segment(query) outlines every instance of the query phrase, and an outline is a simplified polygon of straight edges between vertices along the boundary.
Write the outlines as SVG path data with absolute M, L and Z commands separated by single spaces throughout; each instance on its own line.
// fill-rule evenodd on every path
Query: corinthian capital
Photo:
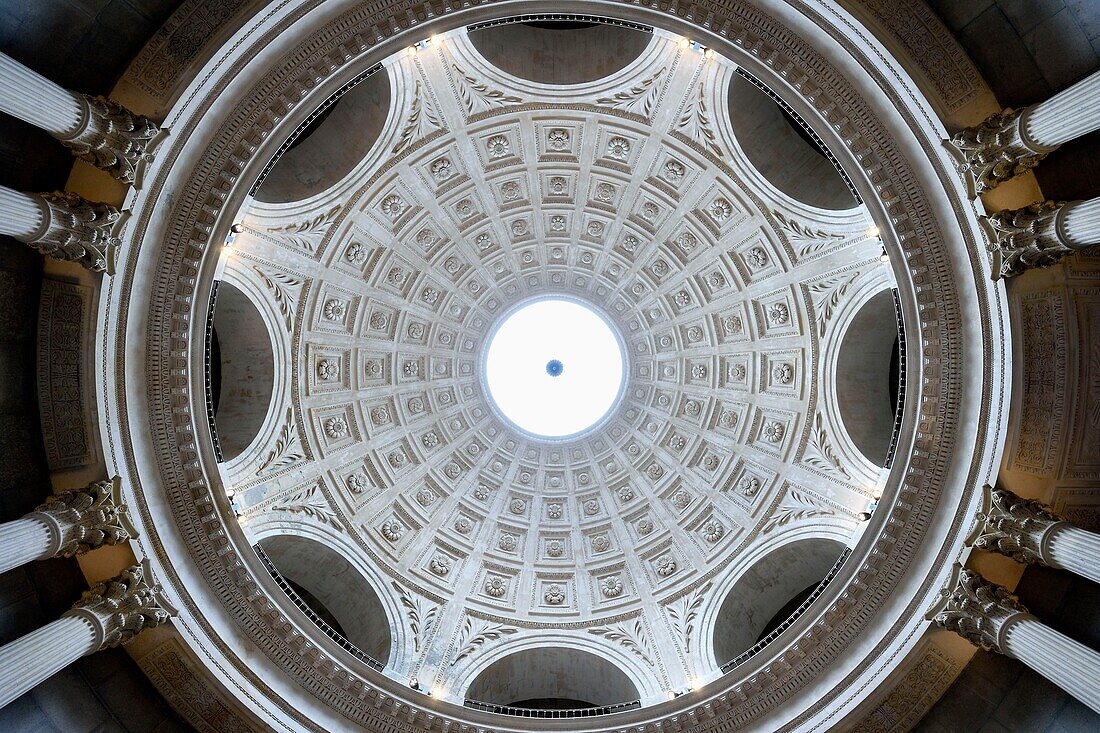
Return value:
M 49 524 L 56 537 L 58 548 L 56 554 L 67 557 L 85 553 L 105 545 L 113 545 L 130 540 L 131 534 L 124 520 L 126 508 L 120 501 L 117 478 L 112 481 L 96 481 L 82 488 L 59 492 L 50 497 L 35 510 L 37 516 Z
M 118 209 L 108 204 L 88 201 L 74 193 L 57 191 L 38 195 L 47 215 L 41 229 L 27 242 L 43 253 L 62 261 L 74 261 L 95 272 L 112 272 L 119 240 L 111 233 L 121 214 Z
M 942 591 L 943 598 L 933 617 L 935 623 L 958 634 L 982 649 L 1004 653 L 1005 632 L 1010 623 L 1028 614 L 1027 609 L 1019 603 L 1018 598 L 1003 587 L 989 582 L 976 572 L 959 568 L 954 583 Z
M 982 220 L 990 240 L 989 247 L 994 278 L 1017 276 L 1028 269 L 1039 267 L 1049 267 L 1074 250 L 1063 241 L 1058 228 L 1058 216 L 1064 204 L 1045 200 L 1020 209 L 1000 211 Z
M 957 167 L 967 184 L 970 194 L 976 196 L 987 192 L 1000 184 L 1033 168 L 1055 148 L 1045 148 L 1029 142 L 1025 137 L 1021 125 L 1021 119 L 1026 110 L 1007 109 L 1002 112 L 993 114 L 977 125 L 963 129 L 947 141 L 948 147 L 956 159 Z
M 1065 521 L 1042 502 L 1022 498 L 1009 491 L 985 485 L 986 498 L 985 506 L 977 518 L 982 527 L 973 545 L 978 549 L 1003 554 L 1021 563 L 1049 564 L 1044 540 L 1052 528 Z
M 98 650 L 127 643 L 143 630 L 165 624 L 175 612 L 162 598 L 160 585 L 147 583 L 147 570 L 138 564 L 128 568 L 112 579 L 99 583 L 85 593 L 64 616 L 80 616 L 90 621 L 97 630 Z
M 75 133 L 60 140 L 76 156 L 107 172 L 115 178 L 129 184 L 134 184 L 138 165 L 152 157 L 147 151 L 152 140 L 159 131 L 158 126 L 146 117 L 132 112 L 116 102 L 100 96 L 79 95 L 83 117 L 81 125 Z

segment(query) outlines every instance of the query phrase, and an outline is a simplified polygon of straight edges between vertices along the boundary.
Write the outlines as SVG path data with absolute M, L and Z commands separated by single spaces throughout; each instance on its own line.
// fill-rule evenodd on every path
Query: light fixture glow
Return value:
M 620 341 L 606 320 L 591 309 L 575 301 L 562 299 L 543 299 L 524 305 L 507 316 L 490 339 L 485 360 L 485 382 L 492 400 L 503 415 L 523 431 L 538 437 L 559 438 L 576 435 L 598 424 L 618 402 L 624 382 L 624 357 Z

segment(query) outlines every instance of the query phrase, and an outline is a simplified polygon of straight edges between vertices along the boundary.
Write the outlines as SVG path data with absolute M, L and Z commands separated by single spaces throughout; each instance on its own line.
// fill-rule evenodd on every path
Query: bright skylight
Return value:
M 485 376 L 490 395 L 500 411 L 520 429 L 539 437 L 558 438 L 580 433 L 598 423 L 618 401 L 624 379 L 623 356 L 619 341 L 606 320 L 590 309 L 574 301 L 559 299 L 545 299 L 523 306 L 508 316 L 491 338 L 486 357 Z

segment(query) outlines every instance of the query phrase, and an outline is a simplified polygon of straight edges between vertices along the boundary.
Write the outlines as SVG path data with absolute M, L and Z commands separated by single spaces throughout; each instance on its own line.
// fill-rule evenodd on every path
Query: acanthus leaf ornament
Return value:
M 85 553 L 105 545 L 116 545 L 131 539 L 131 532 L 124 518 L 126 508 L 120 501 L 118 482 L 118 478 L 109 481 L 93 482 L 84 487 L 57 492 L 36 508 L 34 513 L 50 525 L 52 531 L 56 532 L 59 545 L 56 555 L 69 557 Z
M 935 623 L 958 634 L 983 650 L 1005 653 L 1004 643 L 1006 631 L 1011 624 L 1030 615 L 1017 597 L 1002 586 L 988 582 L 977 572 L 957 567 L 955 575 L 949 585 L 941 591 L 942 600 L 930 615 Z
M 109 204 L 89 201 L 74 193 L 59 191 L 40 193 L 36 196 L 43 211 L 43 225 L 35 235 L 25 241 L 40 252 L 58 260 L 76 262 L 91 271 L 113 274 L 120 241 L 114 233 L 115 226 L 121 220 L 121 212 Z
M 650 119 L 656 106 L 663 85 L 657 83 L 666 73 L 668 67 L 662 66 L 647 78 L 625 90 L 621 90 L 610 96 L 600 98 L 596 100 L 598 104 L 640 115 L 646 119 Z
M 256 475 L 258 476 L 269 470 L 279 470 L 306 459 L 307 455 L 299 438 L 293 416 L 293 407 L 288 407 L 285 414 L 284 423 L 277 437 L 273 447 L 257 468 Z
M 291 246 L 311 253 L 315 251 L 336 218 L 340 211 L 340 207 L 336 206 L 310 218 L 277 227 L 269 228 L 267 232 Z
M 682 113 L 676 123 L 676 129 L 692 140 L 698 143 L 707 151 L 717 156 L 722 156 L 722 151 L 717 141 L 717 136 L 713 128 L 705 96 L 705 85 L 701 82 L 697 88 L 697 93 L 691 95 L 688 100 Z
M 98 650 L 131 642 L 142 630 L 163 625 L 175 614 L 174 610 L 163 601 L 160 585 L 149 583 L 148 570 L 140 565 L 134 565 L 122 571 L 118 576 L 97 584 L 84 593 L 71 609 L 62 615 L 81 617 L 91 622 L 96 629 L 99 642 Z
M 808 441 L 802 458 L 802 462 L 818 470 L 845 480 L 850 480 L 851 476 L 838 458 L 829 440 L 822 413 L 818 413 L 815 417 Z
M 1065 520 L 1040 501 L 1022 498 L 1009 491 L 986 485 L 983 489 L 986 495 L 985 506 L 977 518 L 979 531 L 973 547 L 981 550 L 1003 554 L 1021 563 L 1032 564 L 1048 564 L 1046 552 L 1046 538 L 1055 527 L 1064 524 Z
M 812 283 L 807 286 L 813 304 L 818 327 L 818 336 L 824 338 L 827 324 L 847 291 L 859 276 L 859 272 L 847 276 L 843 274 L 817 281 Z
M 288 332 L 293 331 L 293 321 L 297 308 L 299 293 L 295 291 L 300 289 L 303 283 L 301 279 L 297 278 L 278 270 L 272 270 L 269 275 L 258 267 L 254 266 L 255 271 L 263 283 L 271 292 L 279 312 L 282 316 Z
M 434 131 L 445 129 L 445 125 L 424 84 L 418 78 L 414 83 L 411 108 L 399 135 L 397 144 L 393 148 L 391 152 L 396 156 L 410 149 L 416 141 L 426 137 Z M 433 174 L 439 177 L 437 166 L 433 166 Z M 445 180 L 449 175 L 439 179 Z
M 1075 250 L 1064 242 L 1058 231 L 1058 221 L 1065 202 L 1043 201 L 1018 209 L 1000 211 L 980 219 L 987 235 L 993 279 L 1012 277 L 1034 268 L 1050 267 Z
M 342 529 L 342 523 L 318 485 L 314 484 L 288 495 L 271 506 L 272 511 L 277 511 L 303 515 L 338 529 Z
M 147 117 L 132 112 L 116 102 L 101 96 L 80 95 L 83 119 L 77 131 L 59 140 L 77 157 L 108 173 L 118 180 L 131 185 L 135 183 L 139 167 L 153 158 L 149 148 L 161 129 Z
M 702 609 L 703 603 L 712 586 L 713 582 L 709 581 L 665 608 L 685 655 L 690 654 L 695 631 L 697 617 Z
M 792 486 L 788 490 L 782 501 L 773 515 L 766 520 L 763 530 L 765 534 L 785 526 L 791 522 L 820 517 L 832 516 L 837 513 L 835 509 L 825 504 L 814 495 L 807 491 Z
M 523 103 L 520 98 L 491 87 L 484 82 L 462 70 L 458 65 L 452 63 L 460 96 L 465 108 L 468 117 L 478 113 L 501 107 Z
M 831 247 L 842 244 L 845 240 L 842 235 L 819 229 L 814 229 L 777 211 L 772 211 L 780 230 L 786 237 L 799 256 L 804 257 L 820 253 Z
M 451 662 L 452 666 L 456 664 L 472 654 L 488 642 L 498 640 L 518 632 L 517 628 L 481 620 L 476 628 L 472 619 L 468 616 L 465 621 L 459 643 L 459 648 L 454 658 Z
M 413 641 L 414 653 L 418 653 L 427 646 L 428 638 L 433 631 L 439 610 L 438 606 L 428 602 L 419 596 L 412 593 L 396 582 L 391 582 L 392 587 L 398 592 L 402 606 L 405 611 Z
M 971 196 L 979 196 L 1007 181 L 1032 169 L 1051 152 L 1056 149 L 1038 146 L 1025 139 L 1021 120 L 1027 109 L 1015 110 L 1009 108 L 991 115 L 977 125 L 966 128 L 953 135 L 945 144 L 956 160 L 956 167 L 963 177 Z
M 597 627 L 586 629 L 589 634 L 602 637 L 620 644 L 637 656 L 648 665 L 653 666 L 652 653 L 648 640 L 645 633 L 645 629 L 640 619 L 636 618 L 631 622 L 617 623 L 602 627 Z

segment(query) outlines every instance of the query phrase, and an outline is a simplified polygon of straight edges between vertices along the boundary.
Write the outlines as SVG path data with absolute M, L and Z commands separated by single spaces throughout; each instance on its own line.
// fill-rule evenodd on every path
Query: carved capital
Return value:
M 990 241 L 989 246 L 994 279 L 1015 276 L 1031 268 L 1048 267 L 1060 261 L 1062 257 L 1074 250 L 1065 243 L 1059 234 L 1057 218 L 1065 202 L 1043 201 L 1020 209 L 1000 211 L 988 217 L 981 217 Z
M 90 621 L 97 630 L 98 649 L 117 646 L 129 642 L 144 629 L 159 626 L 167 622 L 174 613 L 173 609 L 162 600 L 160 586 L 146 582 L 148 571 L 141 566 L 135 564 L 112 579 L 99 583 L 85 593 L 64 616 L 80 616 Z
M 109 204 L 88 201 L 74 193 L 57 191 L 39 195 L 45 210 L 43 228 L 28 242 L 42 253 L 59 260 L 77 262 L 93 272 L 113 272 L 115 255 L 120 241 L 111 232 L 121 216 L 121 212 Z
M 1011 179 L 1033 168 L 1055 148 L 1042 148 L 1027 141 L 1022 133 L 1021 120 L 1026 110 L 1005 109 L 1002 113 L 995 113 L 977 125 L 963 129 L 950 138 L 947 143 L 957 162 L 957 168 L 964 177 L 971 195 L 976 196 L 988 192 L 1003 182 Z
M 159 130 L 158 126 L 145 116 L 136 114 L 117 103 L 102 96 L 81 95 L 84 118 L 78 132 L 60 141 L 79 158 L 105 171 L 118 180 L 132 185 L 135 181 L 139 164 L 152 158 L 147 149 Z
M 89 484 L 85 487 L 56 493 L 35 509 L 36 513 L 50 525 L 56 533 L 59 546 L 56 555 L 68 557 L 85 553 L 105 545 L 114 545 L 128 540 L 132 537 L 128 524 L 124 522 L 125 506 L 120 502 L 117 478 L 112 481 L 98 481 Z
M 974 545 L 978 549 L 1003 554 L 1021 563 L 1031 563 L 1048 564 L 1044 543 L 1045 538 L 1050 529 L 1064 520 L 1043 503 L 1033 500 L 1023 499 L 1006 490 L 994 488 L 987 485 L 985 489 L 987 493 L 986 507 L 977 517 L 982 526 Z
M 1029 612 L 1019 603 L 1018 598 L 1003 587 L 989 582 L 976 572 L 960 568 L 957 575 L 957 582 L 942 591 L 943 601 L 933 618 L 937 624 L 958 634 L 982 649 L 1004 653 L 1004 635 L 1010 623 L 1021 618 Z

